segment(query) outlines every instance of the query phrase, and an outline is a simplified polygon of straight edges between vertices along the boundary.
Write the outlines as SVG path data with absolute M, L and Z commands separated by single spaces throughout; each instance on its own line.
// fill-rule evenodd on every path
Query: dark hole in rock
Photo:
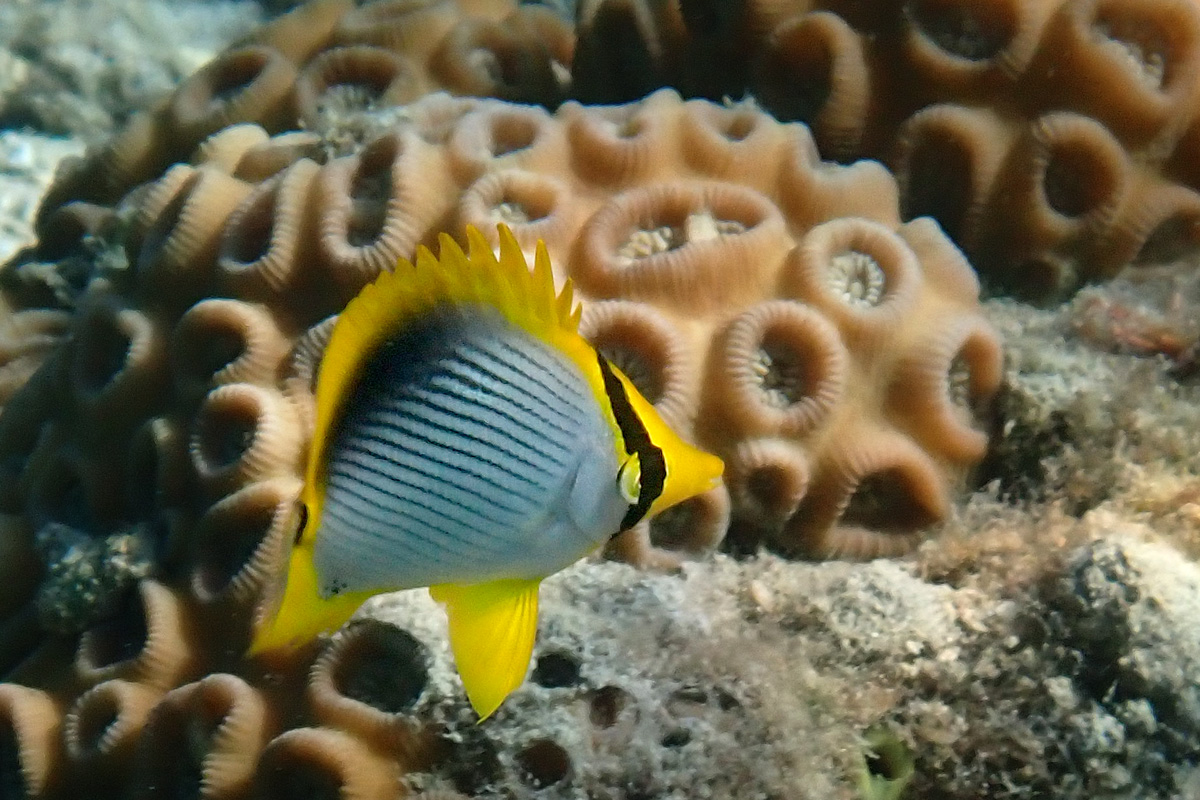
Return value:
M 595 691 L 591 696 L 589 717 L 592 724 L 600 728 L 609 728 L 615 725 L 624 710 L 632 701 L 631 695 L 626 691 L 616 686 L 607 685 Z
M 229 467 L 237 463 L 252 445 L 259 425 L 257 410 L 251 403 L 227 402 L 211 406 L 204 411 L 199 423 L 199 444 L 202 456 L 212 470 L 218 470 Z
M 122 370 L 127 362 L 132 341 L 130 336 L 119 327 L 115 317 L 96 321 L 85 330 L 79 345 L 81 350 L 78 356 L 79 372 L 82 388 L 90 392 L 99 392 L 113 380 Z
M 934 523 L 937 517 L 927 508 L 920 504 L 910 488 L 904 473 L 899 470 L 886 470 L 867 476 L 863 479 L 852 495 L 841 520 L 842 524 L 859 526 L 869 529 L 887 532 L 908 533 Z
M 804 50 L 802 54 L 794 47 L 784 55 L 770 59 L 768 74 L 775 76 L 787 76 L 786 80 L 775 78 L 782 85 L 772 88 L 764 99 L 764 106 L 782 121 L 798 121 L 808 123 L 815 121 L 829 101 L 833 90 L 831 63 L 832 55 L 824 44 L 819 43 Z
M 625 786 L 624 791 L 623 800 L 661 800 L 662 796 L 658 790 L 647 786 Z
M 872 751 L 866 752 L 866 764 L 868 772 L 872 775 L 881 777 L 887 780 L 892 780 L 894 771 L 886 758 Z
M 1072 218 L 1084 215 L 1102 206 L 1115 193 L 1115 177 L 1107 166 L 1103 157 L 1082 143 L 1068 141 L 1057 144 L 1050 155 L 1043 178 L 1043 190 L 1046 202 L 1056 213 Z
M 201 550 L 198 560 L 198 575 L 205 590 L 213 595 L 219 594 L 227 588 L 232 580 L 246 567 L 270 532 L 275 520 L 276 509 L 271 505 L 257 509 L 251 518 L 225 519 L 217 523 L 220 527 L 209 531 L 201 543 Z
M 497 784 L 504 777 L 504 770 L 500 762 L 495 744 L 479 726 L 470 725 L 455 729 L 454 737 L 446 736 L 439 739 L 436 756 L 436 768 L 450 779 L 458 791 L 472 797 Z
M 763 546 L 765 538 L 772 530 L 774 526 L 763 522 L 762 513 L 746 514 L 735 508 L 726 535 L 719 545 L 719 551 L 740 560 L 750 558 L 757 554 Z
M 677 551 L 685 551 L 691 549 L 696 526 L 702 518 L 702 509 L 699 500 L 693 498 L 684 501 L 652 518 L 650 522 L 650 538 L 652 545 L 668 550 Z
M 527 780 L 536 788 L 544 788 L 555 784 L 565 779 L 570 767 L 570 756 L 563 747 L 548 739 L 538 739 L 526 746 L 517 756 L 517 761 L 524 773 Z
M 661 742 L 662 746 L 670 748 L 676 748 L 686 746 L 691 740 L 691 734 L 687 729 L 681 728 L 675 728 L 670 731 L 662 738 Z
M 98 624 L 91 629 L 87 640 L 88 646 L 86 655 L 91 667 L 99 669 L 136 658 L 146 645 L 148 637 L 148 626 L 144 608 L 137 593 L 133 593 L 115 616 Z
M 426 647 L 408 632 L 396 626 L 374 621 L 357 624 L 348 635 L 357 637 L 344 654 L 333 674 L 334 685 L 342 694 L 386 713 L 399 713 L 412 709 L 428 684 L 429 657 Z
M 26 800 L 29 796 L 22 767 L 20 750 L 15 732 L 5 724 L 0 730 L 0 800 Z
M 707 712 L 715 693 L 698 686 L 689 684 L 670 693 L 664 706 L 674 719 L 694 718 L 704 716 Z
M 204 380 L 209 380 L 218 372 L 231 364 L 244 353 L 246 344 L 240 332 L 230 329 L 211 330 L 198 350 L 197 357 L 194 362 L 197 376 Z
M 1195 252 L 1200 245 L 1200 220 L 1190 215 L 1176 215 L 1165 220 L 1154 229 L 1143 244 L 1133 262 L 1140 265 L 1170 263 Z
M 949 2 L 943 0 L 928 0 L 906 4 L 914 21 L 937 46 L 953 56 L 974 61 L 983 61 L 993 58 L 1004 49 L 1015 34 L 1010 21 L 988 14 L 986 5 L 977 3 Z
M 493 119 L 491 131 L 492 146 L 491 150 L 493 157 L 499 157 L 533 146 L 539 131 L 537 124 L 531 119 L 523 115 L 502 115 Z M 501 83 L 512 83 L 506 77 Z
M 266 56 L 259 54 L 244 54 L 239 57 L 228 59 L 214 75 L 212 85 L 212 100 L 214 104 L 226 104 L 247 89 L 261 74 L 267 63 Z
M 400 156 L 400 145 L 392 139 L 384 139 L 370 146 L 361 154 L 359 166 L 352 179 L 350 190 L 351 210 L 346 239 L 352 246 L 363 247 L 373 244 L 381 234 L 386 221 L 388 205 L 394 190 L 392 172 L 394 163 Z
M 268 775 L 263 796 L 272 800 L 341 800 L 344 785 L 340 776 L 314 765 L 290 763 L 278 766 L 271 770 Z
M 741 707 L 741 702 L 731 693 L 717 686 L 714 691 L 718 707 L 724 711 L 729 711 Z
M 908 165 L 908 176 L 901 202 L 903 219 L 910 220 L 922 216 L 931 216 L 955 242 L 961 242 L 964 225 L 974 182 L 969 155 L 959 143 L 948 137 L 934 136 L 918 143 L 912 151 Z
M 580 681 L 580 666 L 579 659 L 572 654 L 564 651 L 553 651 L 542 654 L 538 659 L 533 674 L 533 681 L 544 688 L 559 688 L 577 685 Z
M 685 686 L 675 691 L 672 696 L 672 699 L 693 703 L 704 704 L 708 702 L 708 693 L 702 688 L 698 686 Z
M 890 783 L 907 780 L 912 774 L 913 762 L 912 754 L 904 743 L 893 734 L 884 729 L 875 729 L 867 732 L 867 745 L 864 749 L 863 756 L 868 774 Z
M 80 744 L 88 750 L 99 751 L 103 739 L 108 732 L 119 720 L 119 710 L 111 697 L 105 697 L 92 700 L 92 706 L 84 709 L 79 718 L 78 727 L 78 733 Z
M 267 191 L 255 198 L 252 205 L 239 215 L 237 228 L 226 233 L 226 257 L 242 264 L 249 264 L 257 261 L 269 252 L 276 211 L 278 189 L 272 191 Z

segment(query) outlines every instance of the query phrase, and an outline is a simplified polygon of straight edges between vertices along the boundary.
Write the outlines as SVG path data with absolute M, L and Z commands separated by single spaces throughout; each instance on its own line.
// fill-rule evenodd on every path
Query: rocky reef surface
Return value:
M 1193 261 L 1144 268 L 1042 310 L 999 298 L 983 303 L 984 314 L 1006 340 L 1006 380 L 998 401 L 996 438 L 969 494 L 911 556 L 865 563 L 803 563 L 770 555 L 705 557 L 664 573 L 604 562 L 580 564 L 546 582 L 540 637 L 530 680 L 487 724 L 476 726 L 453 675 L 440 616 L 420 591 L 373 601 L 334 647 L 373 637 L 386 643 L 358 694 L 432 722 L 438 731 L 434 758 L 402 778 L 415 793 L 432 798 L 883 798 L 905 781 L 904 796 L 940 800 L 964 798 L 1194 798 L 1200 792 L 1200 443 L 1200 265 Z M 168 89 L 260 17 L 253 3 L 48 1 L 0 6 L 0 66 L 0 76 L 0 138 L 0 262 L 28 240 L 37 199 L 59 157 L 81 150 Z M 256 792 L 283 797 L 310 787 L 260 782 Z M 288 757 L 302 760 L 305 731 L 298 728 Z M 364 796 L 389 796 L 386 789 L 359 786 Z M 363 775 L 378 766 L 363 754 Z

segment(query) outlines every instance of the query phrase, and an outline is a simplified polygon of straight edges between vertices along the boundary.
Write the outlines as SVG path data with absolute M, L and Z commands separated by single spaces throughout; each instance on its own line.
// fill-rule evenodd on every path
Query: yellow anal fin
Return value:
M 511 691 L 523 682 L 530 662 L 537 627 L 539 579 L 507 579 L 472 585 L 456 585 L 446 584 L 430 587 L 431 596 L 446 607 L 448 615 L 450 643 L 468 698 L 482 721 L 496 710 Z
M 311 557 L 311 548 L 301 545 L 293 550 L 283 593 L 273 615 L 260 621 L 247 654 L 253 656 L 269 652 L 293 649 L 310 641 L 320 634 L 335 630 L 345 623 L 371 594 L 362 592 L 341 594 L 326 600 L 318 595 L 316 570 Z

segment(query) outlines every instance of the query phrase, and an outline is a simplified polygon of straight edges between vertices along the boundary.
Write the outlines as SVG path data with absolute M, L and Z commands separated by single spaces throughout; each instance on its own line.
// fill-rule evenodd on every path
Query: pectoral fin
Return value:
M 511 579 L 472 585 L 445 584 L 429 587 L 432 598 L 445 605 L 448 614 L 450 643 L 468 698 L 482 721 L 492 714 L 510 692 L 522 683 L 528 669 L 536 634 L 540 580 Z

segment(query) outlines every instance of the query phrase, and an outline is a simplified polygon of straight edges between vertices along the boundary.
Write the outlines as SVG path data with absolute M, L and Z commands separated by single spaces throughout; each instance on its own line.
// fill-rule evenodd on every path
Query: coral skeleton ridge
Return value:
M 904 218 L 932 214 L 968 255 L 986 282 L 1029 299 L 1051 300 L 1070 293 L 1084 283 L 1106 280 L 1130 262 L 1152 263 L 1196 252 L 1200 243 L 1200 6 L 1190 0 L 914 0 L 868 3 L 845 0 L 792 0 L 783 3 L 651 2 L 644 0 L 598 0 L 581 4 L 574 75 L 575 96 L 598 103 L 641 96 L 649 86 L 676 85 L 685 95 L 717 99 L 751 93 L 777 118 L 807 122 L 825 158 L 880 158 L 898 174 Z M 643 58 L 642 70 L 629 69 L 627 52 Z

